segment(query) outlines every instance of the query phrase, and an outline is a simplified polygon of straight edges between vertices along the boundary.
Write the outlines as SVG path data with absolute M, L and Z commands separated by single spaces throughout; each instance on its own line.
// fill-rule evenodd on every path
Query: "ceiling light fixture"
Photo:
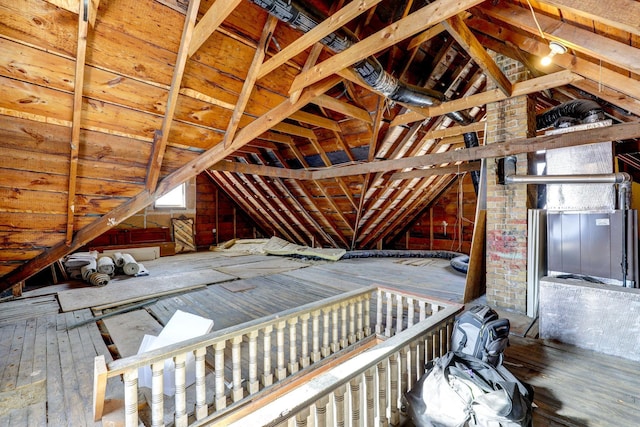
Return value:
M 568 52 L 567 47 L 560 43 L 555 41 L 550 41 L 549 43 L 550 53 L 545 56 L 541 59 L 541 65 L 546 66 L 550 65 L 554 56 L 558 54 L 564 54 Z

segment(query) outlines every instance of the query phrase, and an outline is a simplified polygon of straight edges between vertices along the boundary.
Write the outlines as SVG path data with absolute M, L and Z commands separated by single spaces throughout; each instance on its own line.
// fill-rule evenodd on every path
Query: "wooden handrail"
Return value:
M 104 357 L 96 357 L 94 369 L 94 419 L 101 419 L 107 379 L 122 375 L 125 383 L 125 425 L 137 425 L 138 368 L 151 369 L 152 417 L 159 424 L 164 416 L 163 380 L 165 360 L 175 361 L 175 404 L 174 421 L 177 426 L 187 425 L 188 416 L 185 383 L 187 357 L 195 356 L 195 415 L 198 420 L 205 419 L 210 411 L 206 397 L 213 395 L 214 414 L 227 407 L 229 397 L 234 404 L 266 388 L 331 355 L 363 340 L 373 333 L 370 303 L 372 295 L 377 295 L 377 312 L 375 316 L 375 331 L 389 337 L 443 310 L 447 306 L 457 305 L 405 293 L 389 288 L 367 287 L 308 304 L 158 349 L 105 364 Z M 205 356 L 208 350 L 213 355 L 214 387 L 207 392 L 205 384 Z M 225 350 L 231 350 L 231 376 L 227 377 L 225 371 Z M 242 354 L 248 355 L 248 365 L 243 361 Z M 225 387 L 230 387 L 230 394 L 225 394 Z M 262 350 L 262 359 L 257 357 Z M 276 358 L 271 357 L 275 349 Z
M 439 332 L 442 327 L 446 327 L 453 322 L 454 316 L 462 310 L 462 305 L 452 305 L 428 318 L 384 341 L 372 348 L 347 360 L 339 366 L 325 372 L 312 379 L 305 384 L 254 410 L 251 414 L 228 424 L 217 420 L 230 427 L 273 425 L 278 425 L 302 412 L 308 414 L 311 406 L 321 401 L 328 395 L 344 387 L 370 370 L 391 359 L 410 345 L 422 342 L 431 334 Z M 441 348 L 439 353 L 444 354 L 448 348 Z M 367 425 L 373 425 L 370 421 Z

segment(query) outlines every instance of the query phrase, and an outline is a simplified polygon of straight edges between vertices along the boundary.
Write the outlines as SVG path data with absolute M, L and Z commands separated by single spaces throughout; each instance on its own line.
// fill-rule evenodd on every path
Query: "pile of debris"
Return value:
M 106 286 L 114 276 L 122 274 L 129 276 L 145 276 L 149 274 L 142 264 L 136 261 L 131 254 L 118 252 L 107 254 L 102 254 L 97 251 L 91 251 L 87 252 L 79 252 L 66 256 L 63 260 L 64 267 L 70 278 L 86 281 L 92 285 L 97 286 Z

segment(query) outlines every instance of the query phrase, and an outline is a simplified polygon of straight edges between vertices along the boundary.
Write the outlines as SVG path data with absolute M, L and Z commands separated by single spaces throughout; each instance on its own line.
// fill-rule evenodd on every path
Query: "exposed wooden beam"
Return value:
M 607 25 L 633 34 L 640 35 L 640 3 L 633 0 L 609 0 L 605 1 L 597 0 L 543 0 L 542 2 L 553 6 L 563 10 L 567 10 L 579 16 L 599 22 L 601 22 Z
M 198 11 L 200 0 L 191 0 L 185 18 L 181 41 L 172 78 L 171 86 L 169 92 L 160 132 L 154 140 L 146 180 L 146 189 L 150 192 L 154 192 L 156 188 L 167 144 L 169 133 L 173 119 L 180 90 L 180 86 L 188 56 L 188 47 L 192 38 L 194 26 Z
M 509 96 L 512 91 L 512 83 L 506 76 L 473 34 L 459 15 L 455 15 L 442 22 L 442 24 L 458 43 L 485 72 L 505 95 Z
M 329 109 L 340 113 L 346 116 L 354 118 L 369 124 L 373 123 L 371 117 L 367 111 L 353 105 L 326 95 L 321 95 L 311 101 L 313 103 L 321 107 Z
M 290 118 L 297 121 L 333 131 L 340 132 L 341 130 L 340 126 L 336 121 L 320 116 L 310 113 L 302 111 L 298 111 L 289 116 Z
M 349 246 L 346 239 L 334 222 L 326 215 L 322 213 L 323 211 L 317 203 L 318 199 L 314 197 L 312 193 L 307 189 L 304 182 L 297 182 L 297 188 L 303 193 L 305 197 L 304 199 L 318 212 L 321 219 L 325 222 L 329 229 L 338 239 L 343 244 L 345 248 Z M 336 242 L 335 247 L 341 247 Z
M 463 125 L 455 125 L 447 128 L 441 129 L 432 130 L 426 133 L 425 134 L 422 139 L 424 140 L 429 139 L 433 139 L 446 138 L 461 135 L 465 133 L 472 132 L 476 132 L 481 131 L 485 129 L 486 123 L 482 121 L 478 122 L 475 122 L 471 124 L 462 126 Z
M 77 173 L 80 139 L 83 93 L 88 30 L 89 12 L 87 6 L 88 0 L 84 0 L 84 7 L 78 15 L 78 29 L 77 52 L 75 66 L 74 93 L 73 98 L 72 127 L 70 146 L 70 160 L 67 205 L 66 245 L 71 245 L 74 229 L 75 207 Z
M 304 72 L 315 65 L 323 49 L 323 45 L 319 42 L 314 44 L 311 51 L 307 57 L 302 69 L 301 72 Z M 303 90 L 298 90 L 290 93 L 290 99 L 292 103 L 295 103 L 299 98 Z
M 407 158 L 378 161 L 371 163 L 347 166 L 336 168 L 312 171 L 314 179 L 332 178 L 341 176 L 358 175 L 373 172 L 381 172 L 406 168 L 414 168 L 463 161 L 469 161 L 532 152 L 540 150 L 582 145 L 606 141 L 614 141 L 635 138 L 640 138 L 640 123 L 632 122 L 630 123 L 617 124 L 609 127 L 580 131 L 559 135 L 542 136 L 464 149 Z
M 434 25 L 439 22 L 482 2 L 484 0 L 461 0 L 454 2 L 443 0 L 436 0 L 426 6 L 359 42 L 342 52 L 324 61 L 305 72 L 298 75 L 292 84 L 290 92 L 294 92 L 319 81 L 365 58 L 383 50 Z
M 425 42 L 431 39 L 444 31 L 445 31 L 445 27 L 440 23 L 438 23 L 412 38 L 407 47 L 407 50 L 411 50 Z
M 307 128 L 300 126 L 295 125 L 288 123 L 281 122 L 273 125 L 272 129 L 279 132 L 308 139 L 315 139 L 316 136 L 312 129 Z
M 405 180 L 417 178 L 420 178 L 437 175 L 458 174 L 462 172 L 475 171 L 480 170 L 480 162 L 471 162 L 454 166 L 436 167 L 425 169 L 418 169 L 406 172 L 400 172 L 393 174 L 390 178 L 390 180 Z
M 609 96 L 611 100 L 618 98 L 612 103 L 630 111 L 638 111 L 637 101 L 640 97 L 640 86 L 636 80 L 576 56 L 566 55 L 557 55 L 553 58 L 555 64 L 584 77 L 593 82 L 574 82 L 573 85 L 592 93 L 592 90 L 583 89 L 587 86 L 591 86 L 595 83 L 599 88 L 598 93 L 593 93 L 597 96 Z M 467 22 L 475 30 L 488 36 L 483 38 L 483 43 L 491 45 L 494 50 L 499 51 L 500 49 L 496 47 L 496 43 L 507 43 L 527 53 L 541 57 L 548 53 L 548 46 L 544 43 L 538 42 L 533 39 L 484 20 L 474 18 Z M 607 87 L 622 93 L 607 95 Z M 540 71 L 544 68 L 538 63 L 533 63 Z
M 382 0 L 357 0 L 350 3 L 338 11 L 306 33 L 263 64 L 258 75 L 258 79 L 263 77 L 278 67 L 335 31 L 342 27 L 347 23 L 367 10 L 379 3 Z
M 311 172 L 303 169 L 296 169 L 282 168 L 270 166 L 227 161 L 221 161 L 213 165 L 207 169 L 218 171 L 223 171 L 247 174 L 291 179 L 302 180 L 308 180 L 312 179 Z
M 193 36 L 188 45 L 188 56 L 192 56 L 211 35 L 233 11 L 242 0 L 216 0 L 205 14 L 200 20 L 194 30 Z M 186 15 L 190 15 L 188 11 Z
M 256 82 L 258 70 L 262 63 L 265 56 L 266 47 L 271 39 L 274 30 L 278 21 L 274 16 L 269 15 L 264 27 L 253 58 L 244 81 L 243 86 L 237 101 L 229 123 L 225 133 L 224 142 L 225 146 L 230 145 L 233 140 L 243 114 L 248 103 Z
M 638 49 L 628 45 L 541 14 L 537 14 L 537 21 L 543 33 L 547 39 L 557 41 L 574 50 L 635 73 L 640 73 L 640 57 Z M 485 2 L 480 9 L 484 14 L 533 34 L 539 34 L 539 30 L 529 10 L 506 3 L 494 6 L 489 2 Z
M 451 112 L 460 111 L 474 107 L 481 106 L 491 102 L 497 102 L 508 98 L 508 96 L 498 89 L 494 89 L 443 103 L 437 106 L 427 107 L 419 110 L 415 107 L 413 111 L 398 116 L 391 122 L 391 126 L 396 126 L 422 120 L 426 117 L 433 117 L 442 115 Z M 574 83 L 583 78 L 574 73 L 565 70 L 559 72 L 520 82 L 514 83 L 512 87 L 512 96 L 517 96 L 529 94 L 544 90 Z

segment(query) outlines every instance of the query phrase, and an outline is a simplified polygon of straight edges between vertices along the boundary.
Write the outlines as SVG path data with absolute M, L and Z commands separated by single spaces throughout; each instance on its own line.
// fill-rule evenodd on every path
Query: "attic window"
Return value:
M 163 196 L 156 200 L 154 206 L 157 208 L 186 208 L 186 182 L 173 189 Z

